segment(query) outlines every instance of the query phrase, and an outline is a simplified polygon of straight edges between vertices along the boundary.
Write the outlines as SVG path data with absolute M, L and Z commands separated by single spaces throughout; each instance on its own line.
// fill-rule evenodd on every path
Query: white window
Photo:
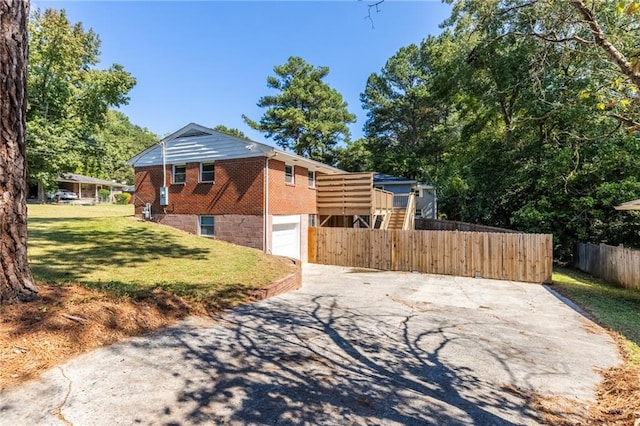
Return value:
M 215 178 L 215 168 L 214 163 L 201 163 L 200 168 L 200 182 L 214 182 Z
M 215 237 L 215 216 L 199 216 L 199 235 L 207 237 Z
M 309 188 L 315 188 L 315 179 L 316 181 L 315 171 L 308 171 L 308 182 Z
M 181 183 L 185 183 L 186 181 L 186 165 L 174 165 L 173 167 L 173 171 L 172 182 L 175 184 Z
M 294 183 L 294 166 L 290 165 L 285 165 L 285 183 L 293 185 Z

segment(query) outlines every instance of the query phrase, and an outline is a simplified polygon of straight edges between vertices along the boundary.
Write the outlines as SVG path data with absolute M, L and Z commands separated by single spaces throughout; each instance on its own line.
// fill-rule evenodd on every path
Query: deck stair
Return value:
M 413 230 L 414 228 L 414 223 L 416 204 L 415 195 L 413 192 L 408 194 L 394 194 L 393 209 L 388 221 L 387 227 L 382 229 Z
M 396 229 L 400 230 L 403 229 L 406 213 L 406 209 L 398 208 L 394 208 L 394 209 L 391 215 L 387 229 Z

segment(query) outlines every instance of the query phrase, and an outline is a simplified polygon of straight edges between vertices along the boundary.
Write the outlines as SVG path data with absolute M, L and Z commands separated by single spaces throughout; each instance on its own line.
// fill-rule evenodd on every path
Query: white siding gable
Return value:
M 238 138 L 211 130 L 211 134 L 200 136 L 181 136 L 165 139 L 166 153 L 166 164 L 181 164 L 191 162 L 203 162 L 219 160 L 263 156 L 273 148 L 254 142 Z M 129 161 L 134 167 L 162 165 L 162 144 L 157 144 Z
M 229 135 L 191 122 L 186 126 L 164 138 L 163 140 L 130 159 L 127 164 L 138 167 L 162 165 L 162 144 L 165 144 L 166 164 L 204 163 L 219 160 L 258 157 L 264 156 L 304 167 L 311 171 L 318 171 L 329 174 L 342 173 L 340 169 L 279 150 L 269 145 Z

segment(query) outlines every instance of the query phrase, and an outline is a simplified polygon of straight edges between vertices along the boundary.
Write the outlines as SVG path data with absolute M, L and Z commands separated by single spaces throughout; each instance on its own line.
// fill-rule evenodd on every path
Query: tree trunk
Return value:
M 0 134 L 0 304 L 16 300 L 28 300 L 34 297 L 37 293 L 27 261 L 27 214 L 26 197 L 27 191 L 25 154 L 26 104 L 26 77 L 28 50 L 27 25 L 29 6 L 29 0 L 0 0 L 0 121 L 1 125 Z

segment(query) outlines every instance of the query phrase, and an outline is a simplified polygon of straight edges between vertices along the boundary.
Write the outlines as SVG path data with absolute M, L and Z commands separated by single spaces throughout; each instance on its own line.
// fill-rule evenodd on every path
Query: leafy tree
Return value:
M 571 51 L 584 52 L 599 60 L 599 69 L 589 68 L 588 72 L 601 76 L 598 80 L 606 84 L 594 88 L 590 94 L 599 100 L 598 107 L 620 123 L 635 130 L 640 130 L 640 107 L 637 94 L 640 89 L 640 53 L 635 42 L 640 34 L 640 23 L 638 19 L 640 8 L 637 1 L 572 0 L 565 2 L 550 0 L 473 0 L 467 1 L 447 0 L 454 5 L 454 11 L 449 23 L 455 23 L 459 28 L 465 19 L 484 23 L 483 28 L 493 27 L 491 38 L 484 41 L 490 42 L 509 35 L 534 38 L 542 43 L 556 45 L 555 49 L 569 55 Z
M 228 127 L 223 124 L 218 124 L 217 126 L 213 128 L 213 130 L 217 130 L 219 132 L 225 133 L 229 135 L 244 139 L 249 139 L 242 131 L 237 129 L 233 127 Z
M 329 73 L 329 67 L 314 67 L 299 57 L 290 57 L 285 64 L 274 67 L 275 76 L 267 77 L 267 86 L 278 91 L 277 95 L 261 97 L 257 105 L 267 109 L 258 123 L 243 115 L 245 122 L 253 128 L 262 132 L 269 138 L 273 138 L 279 146 L 293 151 L 297 154 L 319 161 L 333 163 L 335 146 L 340 142 L 349 140 L 350 134 L 347 124 L 355 122 L 355 116 L 347 110 L 347 106 L 339 92 L 327 85 L 323 80 Z
M 609 42 L 634 66 L 638 24 L 636 13 L 621 12 L 614 2 L 599 2 L 536 0 L 462 0 L 453 2 L 453 12 L 442 35 L 400 50 L 379 73 L 371 76 L 362 98 L 369 115 L 366 146 L 376 167 L 389 172 L 430 179 L 438 186 L 440 212 L 452 219 L 554 234 L 556 257 L 567 260 L 576 239 L 639 246 L 640 225 L 637 216 L 615 211 L 612 206 L 640 196 L 640 145 L 638 135 L 638 93 L 633 80 L 613 57 L 593 24 L 597 22 Z M 586 3 L 591 17 L 586 17 L 580 7 Z M 425 107 L 432 108 L 427 116 Z
M 574 2 L 532 1 L 471 1 L 455 2 L 453 15 L 448 24 L 455 27 L 455 37 L 466 42 L 457 44 L 457 71 L 451 76 L 458 82 L 449 96 L 459 118 L 460 136 L 448 157 L 450 176 L 441 192 L 440 204 L 451 216 L 466 220 L 513 227 L 528 231 L 554 233 L 557 256 L 567 258 L 574 240 L 581 239 L 614 243 L 637 244 L 638 223 L 629 216 L 622 216 L 612 208 L 632 194 L 640 194 L 636 177 L 640 174 L 638 143 L 635 133 L 629 133 L 625 124 L 634 114 L 632 102 L 625 103 L 624 82 L 620 82 L 620 69 L 593 43 L 580 41 L 593 37 L 593 33 L 576 14 Z M 592 9 L 611 31 L 609 35 L 625 45 L 632 40 L 619 26 L 633 28 L 626 16 L 621 16 L 609 2 L 597 2 Z
M 59 172 L 78 171 L 87 160 L 100 151 L 96 146 L 95 135 L 104 125 L 109 107 L 122 105 L 128 102 L 127 94 L 135 84 L 135 79 L 119 65 L 115 64 L 106 69 L 98 69 L 100 40 L 97 34 L 91 30 L 85 31 L 80 23 L 71 24 L 63 10 L 48 9 L 43 12 L 35 11 L 29 22 L 29 36 L 30 58 L 28 72 L 28 91 L 27 124 L 28 128 L 27 155 L 30 180 L 50 186 Z
M 233 136 L 244 139 L 248 139 L 248 138 L 243 132 L 236 128 L 230 128 L 224 125 L 220 124 L 214 127 L 213 126 L 213 130 L 219 131 L 230 135 Z
M 27 261 L 27 218 L 26 195 L 25 128 L 27 61 L 28 46 L 27 25 L 29 7 L 29 1 L 9 2 L 3 0 L 0 4 L 0 53 L 0 72 L 3 77 L 0 80 L 0 92 L 4 95 L 0 107 L 0 119 L 2 123 L 2 132 L 0 132 L 0 206 L 0 304 L 15 300 L 27 300 L 35 296 L 37 292 Z
M 87 140 L 91 142 L 85 146 L 92 150 L 86 157 L 85 161 L 75 169 L 80 173 L 106 179 L 114 179 L 119 182 L 126 182 L 133 185 L 134 179 L 133 168 L 126 163 L 130 158 L 154 144 L 159 140 L 158 136 L 147 129 L 132 124 L 126 115 L 119 111 L 109 110 L 106 115 L 102 127 L 95 133 L 89 136 Z
M 444 149 L 444 139 L 435 136 L 435 129 L 444 123 L 448 112 L 443 98 L 432 95 L 434 75 L 431 65 L 431 49 L 438 41 L 430 37 L 419 45 L 412 44 L 402 48 L 388 60 L 379 74 L 371 73 L 361 97 L 364 109 L 368 111 L 368 119 L 364 127 L 368 147 L 372 154 L 373 168 L 378 171 L 423 180 L 435 181 Z
M 337 167 L 349 172 L 362 172 L 374 170 L 372 154 L 368 147 L 366 139 L 361 138 L 354 141 L 348 141 L 344 147 L 339 147 L 335 149 L 337 163 Z

